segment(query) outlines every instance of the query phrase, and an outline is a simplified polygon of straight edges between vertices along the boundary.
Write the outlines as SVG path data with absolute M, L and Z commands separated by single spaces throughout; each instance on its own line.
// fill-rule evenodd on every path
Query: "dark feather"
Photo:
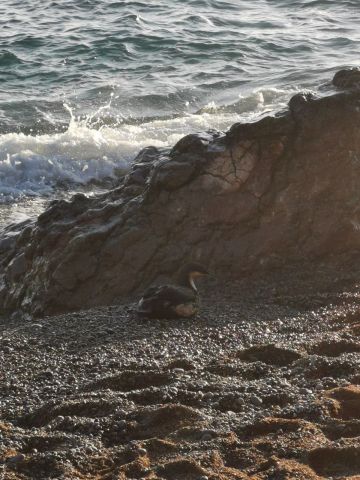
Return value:
M 154 318 L 165 318 L 178 317 L 176 310 L 177 305 L 197 304 L 197 296 L 195 292 L 188 288 L 170 285 L 162 285 L 164 286 L 151 287 L 146 290 L 138 305 L 137 312 L 142 315 Z

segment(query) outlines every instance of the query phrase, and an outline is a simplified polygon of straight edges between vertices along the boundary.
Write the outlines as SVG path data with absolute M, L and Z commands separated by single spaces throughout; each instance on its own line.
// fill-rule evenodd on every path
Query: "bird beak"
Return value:
M 200 277 L 204 276 L 209 275 L 209 272 L 205 271 L 201 272 L 194 272 L 193 276 L 194 275 L 196 277 Z

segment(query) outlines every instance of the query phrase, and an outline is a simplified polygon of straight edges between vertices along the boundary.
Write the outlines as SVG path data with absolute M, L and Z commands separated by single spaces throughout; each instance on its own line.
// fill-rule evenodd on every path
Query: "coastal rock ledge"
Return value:
M 32 224 L 25 224 L 6 231 L 0 243 L 0 313 L 20 310 L 36 315 L 52 314 L 115 303 L 163 276 L 171 276 L 184 262 L 195 259 L 209 265 L 219 278 L 235 278 L 245 271 L 356 251 L 360 248 L 360 109 L 359 70 L 352 69 L 336 73 L 334 84 L 340 90 L 318 99 L 310 94 L 298 94 L 289 101 L 289 110 L 253 123 L 233 125 L 225 134 L 218 132 L 185 136 L 169 152 L 150 147 L 140 152 L 129 172 L 115 189 L 92 199 L 78 193 L 69 201 L 56 201 Z

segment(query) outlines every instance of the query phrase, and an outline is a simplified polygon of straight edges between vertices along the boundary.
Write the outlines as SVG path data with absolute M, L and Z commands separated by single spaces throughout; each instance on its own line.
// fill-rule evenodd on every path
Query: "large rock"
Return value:
M 68 311 L 121 301 L 121 297 L 142 289 L 161 276 L 173 274 L 183 262 L 194 258 L 208 265 L 219 276 L 235 277 L 245 270 L 356 250 L 360 246 L 360 92 L 351 81 L 351 90 L 316 99 L 311 95 L 298 95 L 291 99 L 288 112 L 249 124 L 235 124 L 225 135 L 214 131 L 203 135 L 189 135 L 178 142 L 171 151 L 160 151 L 151 146 L 141 152 L 118 188 L 95 198 L 77 195 L 69 202 L 56 200 L 38 219 L 34 225 L 26 225 L 8 240 L 1 242 L 0 297 L 3 311 L 23 310 L 39 315 Z

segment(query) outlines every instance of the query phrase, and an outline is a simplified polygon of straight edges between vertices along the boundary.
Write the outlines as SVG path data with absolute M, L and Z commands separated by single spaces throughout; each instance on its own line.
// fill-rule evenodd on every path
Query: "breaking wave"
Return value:
M 294 91 L 270 88 L 253 90 L 248 96 L 240 96 L 236 102 L 230 105 L 217 105 L 212 102 L 192 114 L 188 112 L 170 118 L 155 118 L 145 121 L 122 120 L 110 123 L 107 114 L 111 106 L 111 102 L 97 110 L 92 116 L 77 117 L 68 105 L 64 105 L 69 113 L 70 120 L 67 128 L 64 132 L 35 135 L 27 135 L 23 133 L 9 133 L 0 135 L 0 202 L 5 203 L 14 201 L 21 197 L 50 195 L 55 187 L 60 184 L 85 185 L 95 180 L 99 182 L 126 170 L 137 153 L 146 146 L 167 147 L 173 145 L 183 136 L 190 133 L 212 129 L 225 130 L 235 122 L 249 120 L 256 116 L 276 110 L 284 106 Z

